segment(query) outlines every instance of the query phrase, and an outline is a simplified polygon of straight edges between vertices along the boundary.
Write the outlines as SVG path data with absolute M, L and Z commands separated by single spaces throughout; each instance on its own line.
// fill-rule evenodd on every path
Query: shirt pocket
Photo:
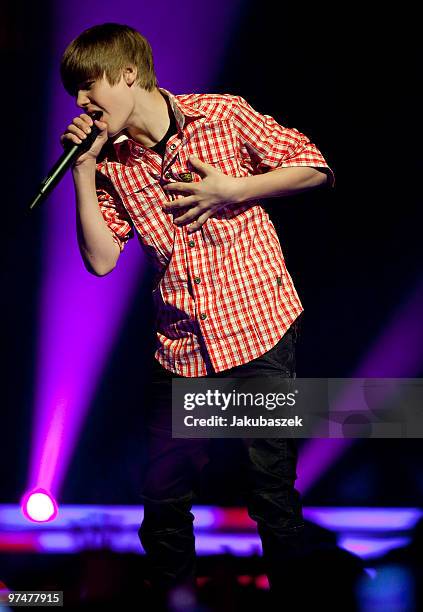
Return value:
M 206 122 L 199 126 L 194 134 L 191 138 L 188 145 L 188 153 L 197 157 L 202 161 L 213 166 L 217 169 L 226 174 L 232 176 L 241 176 L 240 169 L 236 153 L 236 148 L 233 134 L 229 122 L 222 121 L 216 122 Z
M 205 163 L 212 166 L 222 173 L 232 177 L 242 177 L 246 175 L 244 171 L 241 167 L 241 160 L 238 154 L 231 125 L 228 121 L 204 122 L 196 131 L 194 135 L 189 142 L 187 153 L 196 157 Z M 215 229 L 219 231 L 219 223 L 220 221 L 235 220 L 239 216 L 238 223 L 242 223 L 241 216 L 244 213 L 248 214 L 248 210 L 255 204 L 251 202 L 236 204 L 229 204 L 223 207 L 212 215 L 207 221 L 210 231 L 214 234 L 212 226 L 215 222 L 218 224 Z M 200 181 L 201 177 L 195 172 L 194 177 L 194 181 Z
M 122 199 L 125 200 L 126 207 L 131 210 L 132 215 L 139 220 L 145 217 L 157 216 L 158 212 L 157 209 L 161 210 L 161 204 L 168 199 L 159 182 L 159 174 L 156 180 L 147 173 L 142 171 L 138 166 L 126 167 L 119 181 L 119 187 L 122 194 Z

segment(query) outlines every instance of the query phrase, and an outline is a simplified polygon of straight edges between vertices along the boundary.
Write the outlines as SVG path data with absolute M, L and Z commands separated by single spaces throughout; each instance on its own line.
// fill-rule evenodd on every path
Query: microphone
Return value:
M 100 132 L 100 130 L 94 123 L 91 127 L 91 131 L 83 141 L 79 144 L 71 143 L 65 145 L 65 150 L 44 180 L 42 181 L 37 194 L 30 205 L 29 210 L 33 209 L 42 202 L 46 198 L 80 154 L 90 149 L 95 140 Z M 100 120 L 103 111 L 94 111 L 88 114 L 94 120 Z

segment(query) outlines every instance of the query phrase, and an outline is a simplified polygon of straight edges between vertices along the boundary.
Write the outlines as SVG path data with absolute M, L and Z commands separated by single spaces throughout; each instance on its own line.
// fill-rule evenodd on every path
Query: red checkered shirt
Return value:
M 153 293 L 156 317 L 157 348 L 154 356 L 166 369 L 186 377 L 202 376 L 241 365 L 262 355 L 276 344 L 303 310 L 286 265 L 275 227 L 259 201 L 229 204 L 208 218 L 199 231 L 188 234 L 186 226 L 175 227 L 172 213 L 163 210 L 162 202 L 182 196 L 166 193 L 162 186 L 170 181 L 201 180 L 187 161 L 191 154 L 231 176 L 242 177 L 263 173 L 281 167 L 303 166 L 328 168 L 330 185 L 334 185 L 334 175 L 319 150 L 300 131 L 281 126 L 271 116 L 259 114 L 242 97 L 226 94 L 200 94 L 174 95 L 160 87 L 162 94 L 168 97 L 176 119 L 178 131 L 167 142 L 164 158 L 133 140 L 124 131 L 113 140 L 112 154 L 97 163 L 97 192 L 100 208 L 107 224 L 121 250 L 136 230 L 142 247 L 157 269 L 157 281 Z

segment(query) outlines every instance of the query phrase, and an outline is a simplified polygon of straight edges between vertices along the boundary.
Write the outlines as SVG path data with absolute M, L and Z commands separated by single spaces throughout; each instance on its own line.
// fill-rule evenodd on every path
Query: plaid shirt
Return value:
M 155 357 L 166 369 L 186 377 L 202 376 L 241 365 L 262 355 L 276 344 L 303 310 L 302 306 L 286 266 L 277 233 L 267 213 L 258 201 L 226 205 L 208 219 L 199 230 L 188 235 L 186 226 L 175 227 L 172 212 L 162 210 L 162 202 L 182 196 L 168 193 L 161 187 L 168 182 L 202 180 L 189 164 L 188 157 L 193 155 L 228 175 L 240 177 L 263 173 L 281 167 L 303 166 L 328 168 L 330 184 L 334 185 L 334 176 L 321 153 L 307 137 L 296 130 L 281 126 L 270 116 L 259 114 L 242 97 L 226 94 L 200 94 L 174 95 L 160 87 L 162 94 L 168 97 L 176 119 L 178 131 L 167 142 L 164 158 L 122 133 L 113 140 L 112 152 L 97 164 L 97 196 L 104 219 L 121 250 L 136 230 L 142 247 L 154 265 L 157 273 L 153 297 L 155 307 L 157 343 Z

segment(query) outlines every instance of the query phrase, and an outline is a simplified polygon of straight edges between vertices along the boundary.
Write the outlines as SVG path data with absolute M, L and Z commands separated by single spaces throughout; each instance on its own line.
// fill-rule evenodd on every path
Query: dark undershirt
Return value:
M 171 136 L 177 132 L 177 126 L 175 116 L 166 97 L 165 98 L 167 103 L 169 116 L 170 120 L 170 124 L 168 129 L 166 133 L 162 139 L 152 147 L 148 148 L 158 153 L 163 157 L 165 152 L 167 142 Z

